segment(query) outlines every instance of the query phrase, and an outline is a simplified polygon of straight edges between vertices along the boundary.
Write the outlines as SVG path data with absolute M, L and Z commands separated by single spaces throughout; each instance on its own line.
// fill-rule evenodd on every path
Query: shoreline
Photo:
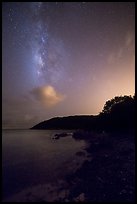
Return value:
M 79 158 L 84 158 L 84 151 L 86 151 L 86 158 L 83 164 L 80 166 L 72 173 L 66 176 L 64 180 L 58 180 L 54 182 L 35 186 L 29 189 L 27 189 L 14 196 L 9 199 L 4 200 L 3 202 L 10 202 L 14 201 L 16 202 L 21 200 L 24 202 L 89 202 L 133 202 L 135 199 L 135 190 L 134 186 L 135 174 L 135 152 L 134 135 L 134 131 L 130 131 L 126 133 L 120 133 L 117 136 L 115 132 L 109 133 L 99 133 L 93 134 L 92 132 L 92 137 L 88 138 L 83 138 L 88 144 L 83 151 L 76 153 Z M 84 131 L 81 132 L 84 134 Z

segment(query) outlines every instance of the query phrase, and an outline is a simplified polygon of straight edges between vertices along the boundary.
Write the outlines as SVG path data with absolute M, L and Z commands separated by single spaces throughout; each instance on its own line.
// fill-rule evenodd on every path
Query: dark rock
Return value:
M 79 157 L 84 156 L 85 156 L 85 152 L 79 151 L 80 152 L 76 152 L 76 156 L 81 156 Z
M 51 138 L 54 139 L 59 139 L 60 137 L 64 137 L 72 135 L 72 133 L 58 133 L 60 134 L 56 134 Z

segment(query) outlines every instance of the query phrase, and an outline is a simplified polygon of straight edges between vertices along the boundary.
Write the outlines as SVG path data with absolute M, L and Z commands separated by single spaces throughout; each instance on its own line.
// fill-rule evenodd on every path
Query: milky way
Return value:
M 51 35 L 49 30 L 48 28 L 48 24 L 47 20 L 42 18 L 42 13 L 43 3 L 33 3 L 35 4 L 31 7 L 32 11 L 32 16 L 33 32 L 33 36 L 31 36 L 32 44 L 32 51 L 34 59 L 34 65 L 37 76 L 43 83 L 50 84 L 55 84 L 64 77 L 65 72 L 66 64 L 68 65 L 68 56 L 67 49 L 65 49 L 65 46 L 62 40 Z M 47 11 L 46 7 L 45 9 L 45 13 Z
M 134 46 L 135 42 L 135 6 L 134 2 L 61 2 L 17 2 L 11 3 L 3 3 L 2 10 L 2 86 L 3 116 L 3 128 L 16 128 L 29 127 L 43 120 L 58 116 L 82 114 L 98 114 L 102 109 L 105 101 L 117 95 L 133 95 L 135 91 L 135 76 L 135 50 Z

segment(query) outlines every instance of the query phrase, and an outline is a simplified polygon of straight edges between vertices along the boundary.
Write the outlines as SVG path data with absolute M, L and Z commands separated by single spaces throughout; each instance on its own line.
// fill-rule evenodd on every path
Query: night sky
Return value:
M 135 91 L 135 50 L 134 46 L 135 42 L 135 2 L 71 2 L 16 2 L 14 3 L 3 3 L 2 10 L 2 112 L 3 128 L 28 128 L 42 121 L 56 116 L 60 116 L 88 114 L 98 114 L 102 109 L 106 100 L 110 99 L 118 95 L 134 95 Z

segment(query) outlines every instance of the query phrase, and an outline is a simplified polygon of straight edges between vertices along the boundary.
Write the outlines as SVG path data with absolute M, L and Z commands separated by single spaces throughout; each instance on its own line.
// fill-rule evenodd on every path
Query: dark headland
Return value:
M 75 129 L 72 136 L 73 138 L 78 140 L 83 139 L 87 142 L 86 150 L 88 154 L 88 158 L 78 170 L 72 174 L 67 176 L 66 180 L 68 184 L 63 191 L 68 192 L 60 199 L 60 193 L 58 193 L 58 198 L 54 201 L 63 202 L 131 202 L 135 202 L 135 144 L 134 139 L 135 117 L 135 97 L 127 96 L 119 96 L 121 97 L 116 97 L 106 102 L 102 111 L 102 112 L 95 116 L 78 116 L 58 117 L 39 123 L 30 129 Z M 82 157 L 82 153 L 78 152 L 77 155 Z M 43 202 L 47 201 L 44 197 Z M 65 135 L 63 132 L 63 136 Z
M 135 127 L 135 95 L 134 97 L 128 96 L 119 96 L 121 97 L 116 97 L 106 102 L 102 111 L 102 112 L 97 115 L 82 115 L 63 117 L 57 117 L 41 122 L 38 124 L 32 127 L 31 129 L 82 129 L 88 130 L 105 131 L 110 131 L 131 129 Z

